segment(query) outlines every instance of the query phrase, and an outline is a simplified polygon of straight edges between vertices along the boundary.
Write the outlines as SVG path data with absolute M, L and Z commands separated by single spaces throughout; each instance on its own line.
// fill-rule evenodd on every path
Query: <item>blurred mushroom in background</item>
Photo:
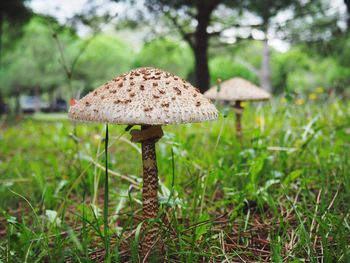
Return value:
M 257 101 L 268 100 L 272 97 L 269 93 L 250 82 L 244 79 L 236 77 L 225 81 L 224 82 L 218 81 L 218 85 L 211 88 L 203 94 L 208 98 L 217 101 L 229 102 L 233 103 L 233 107 L 235 112 L 236 118 L 236 135 L 238 140 L 242 143 L 242 130 L 241 119 L 243 112 L 242 102 L 247 101 Z

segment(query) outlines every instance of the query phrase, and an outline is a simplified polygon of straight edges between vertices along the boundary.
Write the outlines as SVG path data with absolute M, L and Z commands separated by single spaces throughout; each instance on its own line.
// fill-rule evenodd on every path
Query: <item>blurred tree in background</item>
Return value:
M 19 111 L 18 107 L 20 94 L 28 93 L 38 96 L 43 92 L 46 92 L 52 96 L 53 92 L 62 86 L 64 79 L 62 67 L 60 64 L 60 56 L 59 51 L 55 48 L 55 42 L 52 36 L 53 32 L 58 32 L 64 40 L 64 45 L 67 46 L 78 38 L 72 30 L 60 26 L 56 21 L 51 18 L 39 16 L 34 16 L 25 27 L 23 31 L 23 35 L 14 48 L 12 52 L 5 54 L 3 63 L 4 65 L 2 72 L 4 81 L 2 86 L 2 90 L 6 95 L 15 96 L 16 100 L 16 112 Z
M 208 62 L 208 57 L 209 39 L 212 37 L 218 36 L 226 29 L 226 25 L 221 22 L 222 18 L 219 16 L 215 16 L 215 11 L 219 5 L 227 7 L 238 7 L 241 1 L 211 0 L 176 0 L 172 1 L 160 0 L 152 0 L 144 2 L 148 11 L 150 11 L 157 17 L 151 20 L 160 20 L 161 17 L 165 17 L 178 32 L 191 48 L 194 56 L 195 64 L 195 68 L 194 73 L 195 83 L 202 92 L 208 90 L 210 86 L 210 76 Z M 215 29 L 211 28 L 215 23 Z M 224 21 L 229 24 L 232 22 Z
M 106 81 L 111 79 L 117 75 L 129 70 L 134 60 L 135 54 L 131 47 L 126 43 L 117 37 L 112 35 L 101 34 L 96 36 L 82 53 L 76 65 L 76 71 L 73 80 L 81 85 L 81 89 L 85 89 L 85 91 L 89 91 L 101 85 Z M 77 42 L 76 53 L 80 51 L 84 45 L 83 41 Z
M 13 43 L 15 38 L 18 37 L 21 32 L 21 25 L 27 21 L 31 15 L 31 12 L 26 8 L 24 4 L 25 0 L 13 0 L 11 1 L 0 1 L 0 78 L 3 74 L 1 71 L 2 65 L 3 49 L 11 47 Z M 5 106 L 3 98 L 3 93 L 0 88 L 0 115 L 5 111 Z M 5 30 L 7 33 L 7 38 L 4 38 L 4 34 Z
M 0 72 L 1 85 L 0 90 L 6 97 L 18 97 L 22 94 L 40 95 L 44 94 L 50 101 L 58 96 L 68 98 L 74 94 L 84 93 L 100 85 L 113 77 L 134 67 L 153 66 L 162 68 L 195 82 L 204 91 L 219 78 L 223 80 L 238 76 L 271 89 L 273 93 L 280 94 L 285 92 L 304 93 L 312 92 L 318 87 L 322 87 L 329 92 L 333 90 L 345 96 L 350 84 L 350 65 L 349 0 L 344 0 L 345 11 L 334 7 L 331 2 L 323 0 L 307 1 L 273 1 L 247 0 L 242 3 L 216 0 L 196 1 L 173 1 L 151 0 L 142 5 L 137 1 L 125 0 L 117 2 L 125 4 L 125 14 L 130 12 L 130 17 L 124 20 L 111 19 L 112 15 L 98 12 L 98 5 L 92 5 L 85 11 L 63 24 L 50 17 L 35 14 L 27 8 L 24 1 L 9 1 L 1 6 L 1 24 L 2 54 Z M 279 39 L 290 46 L 284 53 L 273 48 L 269 42 L 274 39 Z M 90 29 L 89 33 L 79 37 L 77 33 L 81 26 Z M 129 43 L 128 35 L 138 38 L 139 44 Z M 67 69 L 67 65 L 74 64 L 74 75 Z M 66 74 L 71 74 L 68 82 Z M 127 32 L 121 36 L 120 31 Z
M 18 32 L 19 33 L 21 29 L 21 25 L 23 25 L 28 20 L 31 15 L 31 11 L 25 6 L 25 0 L 12 0 L 10 1 L 1 1 L 0 4 L 0 66 L 1 68 L 2 55 L 4 47 L 11 46 L 9 43 L 10 41 L 4 41 L 3 36 L 4 31 L 11 34 L 8 34 L 8 40 L 10 35 L 18 36 Z
M 270 58 L 270 48 L 268 42 L 268 37 L 269 31 L 273 18 L 277 17 L 280 13 L 288 9 L 291 10 L 291 7 L 295 7 L 299 6 L 299 2 L 294 0 L 249 0 L 247 1 L 243 1 L 243 5 L 244 9 L 256 15 L 261 21 L 253 27 L 263 32 L 263 46 L 262 59 L 261 66 L 259 71 L 260 79 L 260 84 L 263 89 L 267 91 L 271 92 L 271 81 Z
M 192 70 L 194 62 L 193 61 L 190 48 L 188 47 L 187 43 L 175 41 L 168 38 L 159 38 L 145 43 L 141 50 L 136 56 L 136 57 L 132 67 L 154 66 L 172 72 L 176 72 L 180 77 L 187 78 Z M 156 55 L 157 59 L 155 59 L 155 53 Z

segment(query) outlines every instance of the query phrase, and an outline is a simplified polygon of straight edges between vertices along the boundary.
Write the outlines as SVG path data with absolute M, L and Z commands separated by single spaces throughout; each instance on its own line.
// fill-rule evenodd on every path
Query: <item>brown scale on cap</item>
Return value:
M 181 90 L 177 87 L 173 87 L 173 88 L 176 92 L 177 95 L 181 95 L 182 94 Z
M 211 103 L 189 83 L 170 73 L 152 68 L 141 68 L 129 72 L 115 78 L 106 85 L 102 86 L 89 94 L 70 108 L 69 116 L 75 120 L 128 124 L 162 125 L 179 123 L 196 122 L 215 119 L 217 116 L 217 111 Z M 93 111 L 97 108 L 98 112 Z
M 153 107 L 146 107 L 142 110 L 144 110 L 144 112 L 148 112 L 153 110 Z
M 161 106 L 164 107 L 169 107 L 170 105 L 170 103 L 168 102 L 165 102 L 161 103 Z

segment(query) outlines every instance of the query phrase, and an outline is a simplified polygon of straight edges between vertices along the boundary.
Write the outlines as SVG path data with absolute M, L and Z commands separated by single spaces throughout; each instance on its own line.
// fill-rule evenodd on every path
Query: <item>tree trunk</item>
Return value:
M 350 0 L 344 0 L 344 2 L 347 8 L 347 12 L 348 16 L 347 21 L 347 31 L 350 32 Z
M 20 98 L 20 94 L 21 93 L 17 92 L 15 94 L 15 114 L 18 115 L 21 113 Z
M 212 10 L 205 5 L 203 1 L 199 1 L 197 18 L 198 24 L 194 35 L 195 39 L 194 41 L 193 50 L 195 58 L 195 79 L 196 85 L 200 90 L 203 93 L 209 89 L 210 85 L 210 76 L 208 62 L 208 46 L 209 36 L 207 32 L 207 27 L 208 27 Z
M 5 104 L 2 93 L 0 90 L 0 115 L 5 114 L 6 112 Z
M 269 47 L 267 38 L 267 36 L 263 42 L 263 46 L 262 61 L 260 73 L 260 84 L 263 89 L 268 92 L 271 92 L 271 78 L 270 59 L 270 47 Z
M 3 52 L 2 53 L 3 35 L 3 21 L 4 23 L 3 15 L 1 11 L 0 9 L 0 70 L 2 66 L 2 54 Z

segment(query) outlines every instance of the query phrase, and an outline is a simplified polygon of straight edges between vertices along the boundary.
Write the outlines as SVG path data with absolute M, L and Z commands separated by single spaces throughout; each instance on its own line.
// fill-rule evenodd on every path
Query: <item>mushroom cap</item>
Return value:
M 207 98 L 227 101 L 251 101 L 266 100 L 270 99 L 271 95 L 269 93 L 250 82 L 241 78 L 233 78 L 228 80 L 221 83 L 219 93 L 217 90 L 217 86 L 212 87 L 204 94 Z
M 123 124 L 129 124 L 160 125 L 199 122 L 217 119 L 218 112 L 214 105 L 189 83 L 175 75 L 156 68 L 147 67 L 132 70 L 115 78 L 94 90 L 78 101 L 75 105 L 70 107 L 69 114 L 69 118 L 76 121 Z

